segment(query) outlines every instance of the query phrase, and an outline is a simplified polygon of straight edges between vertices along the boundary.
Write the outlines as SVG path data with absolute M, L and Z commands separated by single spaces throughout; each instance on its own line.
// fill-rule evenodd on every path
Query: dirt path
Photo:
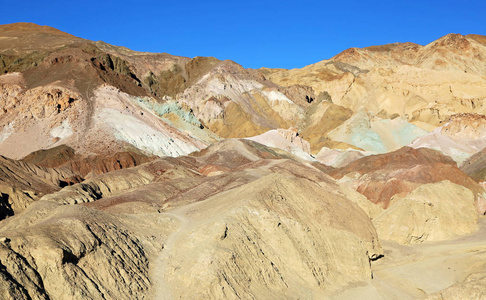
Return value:
M 154 299 L 173 299 L 170 286 L 167 282 L 166 274 L 167 274 L 166 270 L 167 266 L 173 255 L 175 242 L 185 233 L 190 223 L 188 219 L 184 216 L 185 214 L 184 208 L 178 208 L 180 209 L 175 209 L 170 212 L 164 213 L 160 216 L 165 216 L 171 218 L 176 219 L 180 224 L 177 230 L 170 235 L 169 235 L 164 244 L 163 250 L 161 251 L 159 255 L 154 261 L 155 266 L 152 270 L 151 278 L 153 279 L 154 293 Z
M 479 230 L 470 235 L 447 241 L 421 244 L 412 246 L 404 246 L 390 242 L 381 242 L 385 252 L 385 257 L 372 264 L 374 276 L 372 280 L 349 286 L 333 297 L 333 299 L 417 299 L 446 288 L 457 282 L 464 280 L 470 274 L 484 270 L 486 263 L 486 218 L 482 216 L 479 220 Z

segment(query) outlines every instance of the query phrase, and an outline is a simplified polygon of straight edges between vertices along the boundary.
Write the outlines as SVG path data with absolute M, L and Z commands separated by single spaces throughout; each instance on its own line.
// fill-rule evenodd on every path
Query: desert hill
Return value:
M 369 218 L 330 177 L 310 165 L 306 165 L 292 156 L 250 141 L 240 140 L 226 140 L 192 156 L 161 159 L 133 168 L 110 172 L 43 197 L 28 207 L 26 211 L 3 222 L 0 234 L 4 235 L 1 254 L 3 283 L 0 289 L 5 297 L 97 297 L 101 292 L 108 297 L 127 298 L 152 294 L 157 298 L 170 292 L 173 297 L 239 297 L 257 295 L 323 295 L 347 282 L 358 281 L 372 276 L 369 261 L 383 255 L 376 233 Z M 225 171 L 206 175 L 197 171 L 206 169 L 209 164 Z M 200 279 L 187 277 L 187 273 L 199 274 Z M 234 278 L 235 270 L 247 279 Z M 187 239 L 187 235 L 194 235 L 197 239 Z M 151 221 L 159 225 L 152 228 Z
M 287 70 L 277 69 L 265 69 L 259 70 L 268 78 L 278 84 L 286 86 L 296 84 L 311 86 L 317 94 L 328 93 L 333 103 L 356 111 L 362 106 L 375 115 L 388 118 L 400 115 L 412 123 L 429 130 L 446 122 L 450 116 L 459 113 L 484 113 L 485 84 L 484 79 L 486 71 L 484 62 L 486 47 L 481 36 L 450 34 L 424 46 L 409 43 L 370 47 L 361 49 L 351 48 L 334 57 L 300 69 Z
M 136 52 L 124 47 L 79 38 L 50 27 L 27 23 L 0 25 L 0 291 L 1 299 L 262 299 L 266 298 L 341 299 L 406 299 L 451 297 L 480 298 L 482 294 L 470 288 L 484 283 L 484 216 L 486 209 L 486 36 L 450 34 L 428 44 L 400 43 L 348 49 L 331 58 L 300 69 L 246 69 L 236 62 L 208 57 L 184 57 L 163 53 Z

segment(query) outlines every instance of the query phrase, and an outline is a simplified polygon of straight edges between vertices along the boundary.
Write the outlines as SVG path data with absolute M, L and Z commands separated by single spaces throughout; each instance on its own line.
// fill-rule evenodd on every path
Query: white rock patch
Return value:
M 278 148 L 286 151 L 298 157 L 308 161 L 316 161 L 311 156 L 296 145 L 292 143 L 286 139 L 276 130 L 271 130 L 267 132 L 260 135 L 246 138 L 245 139 L 254 141 L 262 144 L 269 147 Z
M 4 141 L 13 133 L 14 129 L 13 127 L 14 123 L 9 123 L 8 125 L 4 126 L 0 133 L 0 143 Z
M 294 104 L 293 103 L 288 97 L 287 97 L 282 93 L 278 91 L 272 90 L 268 91 L 262 91 L 262 92 L 266 97 L 266 98 L 272 102 L 277 101 L 283 101 Z
M 62 122 L 60 126 L 54 128 L 50 131 L 50 135 L 53 137 L 63 139 L 68 137 L 72 135 L 73 133 L 72 127 L 71 126 L 68 120 L 66 120 Z
M 123 114 L 116 110 L 105 108 L 100 113 L 100 119 L 114 130 L 114 134 L 117 139 L 125 141 L 142 150 L 158 156 L 171 156 L 173 157 L 187 154 L 192 152 L 198 150 L 194 145 L 186 143 L 157 130 L 138 119 L 128 115 Z

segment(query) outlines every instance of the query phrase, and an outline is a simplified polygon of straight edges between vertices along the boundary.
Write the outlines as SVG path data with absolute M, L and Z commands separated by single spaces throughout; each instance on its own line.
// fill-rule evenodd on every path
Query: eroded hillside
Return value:
M 79 38 L 50 27 L 26 23 L 0 25 L 0 227 L 0 299 L 351 299 L 484 298 L 485 246 L 486 178 L 486 46 L 484 36 L 449 34 L 425 46 L 408 43 L 349 49 L 331 58 L 300 69 L 246 69 L 232 61 L 206 57 L 187 58 L 164 53 L 148 53 Z

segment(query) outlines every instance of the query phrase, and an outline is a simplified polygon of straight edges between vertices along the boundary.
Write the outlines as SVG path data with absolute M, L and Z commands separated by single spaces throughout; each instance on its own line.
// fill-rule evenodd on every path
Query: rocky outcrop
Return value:
M 60 167 L 68 169 L 82 178 L 84 178 L 126 168 L 130 168 L 155 159 L 155 157 L 146 156 L 139 152 L 132 151 L 114 153 L 114 155 L 106 156 L 93 155 L 87 157 L 83 157 L 76 155 L 74 149 L 65 145 L 61 145 L 50 149 L 36 151 L 23 158 L 22 161 L 46 167 Z
M 247 139 L 263 144 L 269 147 L 279 148 L 299 157 L 306 160 L 313 161 L 313 159 L 310 155 L 310 144 L 306 141 L 300 137 L 298 132 L 294 127 L 289 129 L 282 129 L 272 130 L 260 135 L 248 138 Z
M 484 125 L 486 124 L 486 116 L 481 114 L 473 114 L 471 113 L 467 114 L 457 114 L 452 116 L 447 123 L 443 126 L 441 130 L 442 134 L 446 135 L 452 138 L 459 138 L 467 140 L 481 139 L 486 137 L 486 129 Z
M 74 174 L 67 169 L 56 169 L 41 167 L 31 164 L 13 160 L 0 156 L 0 220 L 21 212 L 27 208 L 28 206 L 41 197 L 46 194 L 52 193 L 58 190 L 69 181 L 75 183 L 79 181 Z
M 1 241 L 0 246 L 0 294 L 3 299 L 61 299 L 65 298 L 78 299 L 92 298 L 105 299 L 113 298 L 122 299 L 143 298 L 150 286 L 150 280 L 148 276 L 148 254 L 152 248 L 143 242 L 142 237 L 136 237 L 131 230 L 114 216 L 100 212 L 96 212 L 80 206 L 53 205 L 43 201 L 39 201 L 28 209 L 16 222 L 6 222 L 0 230 Z
M 463 164 L 466 160 L 486 147 L 486 116 L 479 114 L 455 114 L 442 126 L 437 128 L 430 133 L 422 136 L 415 140 L 410 146 L 416 148 L 424 147 L 438 150 L 454 159 L 459 165 Z
M 298 130 L 294 128 L 289 128 L 288 130 L 282 129 L 277 129 L 277 132 L 280 134 L 287 140 L 301 149 L 305 152 L 309 154 L 310 154 L 310 144 L 299 136 Z
M 304 122 L 301 127 L 300 134 L 304 140 L 310 141 L 311 151 L 314 154 L 318 153 L 323 147 L 335 148 L 339 148 L 338 143 L 334 143 L 325 136 L 331 131 L 342 124 L 353 115 L 352 111 L 341 106 L 336 105 L 326 101 L 319 101 L 317 100 L 313 102 L 306 108 L 305 113 L 306 117 Z M 345 148 L 354 147 L 350 145 L 345 145 Z M 342 145 L 345 143 L 339 143 Z
M 325 100 L 329 101 L 330 99 L 324 94 L 320 95 L 320 96 L 315 94 L 313 89 L 309 86 L 297 85 L 291 85 L 293 86 L 279 87 L 279 91 L 301 107 L 307 107 L 313 103 L 318 102 Z
M 15 97 L 8 97 L 9 102 L 5 102 L 4 113 L 12 110 L 23 115 L 26 115 L 31 118 L 38 119 L 46 118 L 59 113 L 75 105 L 77 100 L 79 100 L 80 95 L 74 92 L 61 87 L 52 87 L 43 87 L 31 89 L 23 92 Z

